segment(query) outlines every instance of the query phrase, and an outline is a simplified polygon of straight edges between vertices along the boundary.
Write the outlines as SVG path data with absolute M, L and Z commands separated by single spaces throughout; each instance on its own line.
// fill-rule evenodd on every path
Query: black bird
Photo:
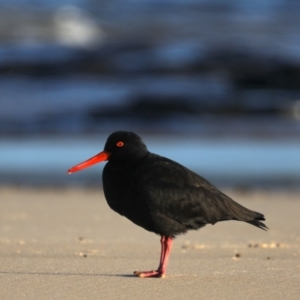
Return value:
M 185 233 L 189 230 L 196 230 L 208 224 L 214 224 L 220 221 L 231 220 L 243 221 L 262 229 L 268 229 L 264 223 L 260 222 L 265 220 L 264 215 L 246 208 L 237 203 L 223 193 L 205 179 L 180 164 L 169 159 L 150 152 L 139 136 L 131 132 L 119 131 L 111 134 L 108 138 L 103 151 L 88 160 L 69 169 L 68 174 L 78 171 L 102 161 L 109 160 L 103 171 L 103 185 L 105 197 L 110 208 L 145 229 L 161 236 L 161 253 L 159 266 L 157 270 L 147 271 L 134 271 L 135 275 L 141 277 L 165 277 L 167 264 L 173 240 L 177 235 Z

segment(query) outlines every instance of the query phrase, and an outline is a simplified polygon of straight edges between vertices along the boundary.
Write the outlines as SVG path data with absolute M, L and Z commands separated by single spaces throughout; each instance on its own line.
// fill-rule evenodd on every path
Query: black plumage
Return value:
M 103 184 L 105 197 L 110 207 L 118 213 L 126 217 L 134 223 L 149 231 L 161 235 L 162 253 L 158 270 L 145 272 L 134 272 L 141 277 L 165 277 L 167 261 L 173 237 L 191 230 L 196 230 L 208 224 L 214 224 L 221 221 L 232 220 L 243 221 L 260 228 L 266 230 L 266 225 L 262 223 L 265 219 L 263 214 L 245 208 L 227 196 L 205 179 L 183 166 L 167 158 L 149 152 L 139 136 L 130 132 L 119 131 L 110 135 L 104 147 L 104 151 L 89 160 L 70 169 L 70 173 L 80 170 L 93 164 L 107 159 L 108 161 L 103 171 Z

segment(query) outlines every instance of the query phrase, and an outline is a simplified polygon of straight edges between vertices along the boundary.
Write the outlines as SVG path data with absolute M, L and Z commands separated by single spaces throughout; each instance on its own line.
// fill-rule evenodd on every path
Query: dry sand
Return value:
M 167 277 L 163 279 L 143 279 L 132 276 L 132 271 L 157 268 L 160 251 L 159 237 L 138 227 L 109 209 L 101 191 L 89 190 L 14 189 L 1 187 L 0 234 L 0 299 L 178 299 L 300 299 L 300 194 L 289 192 L 262 192 L 240 193 L 228 191 L 229 195 L 242 204 L 265 214 L 270 231 L 265 232 L 250 225 L 238 222 L 222 222 L 179 237 L 175 240 L 171 255 Z

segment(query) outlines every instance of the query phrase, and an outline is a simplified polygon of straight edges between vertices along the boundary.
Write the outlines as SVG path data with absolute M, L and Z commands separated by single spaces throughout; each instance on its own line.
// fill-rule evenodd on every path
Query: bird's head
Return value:
M 105 161 L 136 161 L 143 158 L 147 153 L 148 151 L 146 146 L 138 135 L 132 132 L 118 131 L 111 134 L 108 138 L 105 145 L 104 150 L 91 158 L 73 167 L 68 170 L 68 174 L 70 174 L 84 169 L 98 163 Z

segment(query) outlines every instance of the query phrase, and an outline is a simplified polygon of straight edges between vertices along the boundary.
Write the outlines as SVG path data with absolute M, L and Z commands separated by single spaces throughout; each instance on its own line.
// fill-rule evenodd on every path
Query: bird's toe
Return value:
M 165 277 L 165 273 L 161 273 L 163 272 L 156 270 L 153 270 L 149 271 L 135 271 L 132 273 L 138 277 L 143 278 L 153 277 L 156 278 L 163 278 Z

